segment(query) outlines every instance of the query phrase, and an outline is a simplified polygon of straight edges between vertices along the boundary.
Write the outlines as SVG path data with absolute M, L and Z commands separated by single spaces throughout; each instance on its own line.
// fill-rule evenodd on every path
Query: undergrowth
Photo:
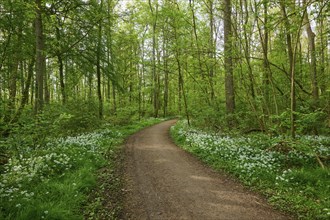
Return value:
M 17 145 L 7 163 L 1 167 L 0 186 L 0 219 L 80 219 L 98 219 L 98 210 L 102 210 L 102 195 L 91 197 L 92 191 L 100 191 L 101 185 L 102 169 L 106 171 L 104 175 L 111 175 L 115 167 L 115 159 L 119 153 L 120 146 L 125 138 L 129 135 L 144 127 L 160 121 L 156 119 L 150 119 L 124 126 L 120 126 L 106 125 L 93 131 L 78 134 L 71 136 L 64 136 L 51 139 L 52 138 L 48 137 L 37 145 L 31 146 L 25 144 L 21 146 L 10 138 L 1 144 L 8 149 L 12 149 L 9 145 L 13 143 Z M 106 217 L 111 219 L 119 215 L 120 209 L 119 203 L 111 207 L 115 210 L 107 210 L 110 214 Z M 119 189 L 120 184 L 113 184 L 113 193 Z M 26 140 L 20 139 L 20 143 Z M 121 181 L 114 179 L 119 183 Z
M 200 130 L 188 127 L 186 122 L 180 120 L 171 130 L 172 136 L 178 145 L 195 155 L 214 168 L 220 170 L 225 170 L 239 178 L 244 184 L 263 193 L 273 205 L 282 210 L 289 212 L 297 217 L 301 219 L 330 219 L 330 172 L 329 168 L 330 148 L 330 137 L 324 136 L 301 136 L 294 140 L 284 136 L 280 136 L 272 137 L 265 134 L 253 134 L 241 136 L 232 136 L 208 132 L 204 132 Z

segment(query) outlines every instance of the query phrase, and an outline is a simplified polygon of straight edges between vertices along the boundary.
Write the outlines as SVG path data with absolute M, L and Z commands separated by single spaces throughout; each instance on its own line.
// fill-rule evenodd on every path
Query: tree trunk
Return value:
M 192 15 L 192 23 L 193 33 L 195 40 L 197 52 L 198 65 L 199 73 L 200 74 L 203 81 L 204 83 L 205 79 L 205 75 L 204 73 L 202 64 L 203 64 L 201 56 L 201 52 L 199 42 L 199 38 L 197 32 L 196 18 L 194 6 L 195 6 L 195 1 L 193 0 L 189 0 L 189 5 Z M 209 100 L 208 99 L 208 89 L 207 87 L 204 89 L 203 90 L 207 98 L 207 103 L 210 104 Z M 205 87 L 203 84 L 202 87 Z M 192 45 L 193 47 L 193 44 Z
M 187 121 L 189 126 L 190 126 L 190 118 L 189 114 L 188 109 L 187 99 L 184 87 L 184 81 L 182 73 L 181 63 L 180 62 L 179 55 L 177 52 L 176 57 L 178 68 L 179 84 L 179 93 L 181 92 L 182 94 L 184 105 L 185 112 Z
M 310 67 L 310 71 L 312 82 L 312 93 L 314 104 L 316 106 L 319 98 L 319 91 L 317 77 L 317 69 L 316 56 L 315 37 L 316 36 L 314 32 L 312 30 L 310 22 L 308 17 L 307 8 L 307 4 L 306 0 L 304 0 L 304 4 L 306 8 L 305 13 L 304 22 L 306 26 L 306 30 L 308 38 L 310 54 L 311 58 Z
M 103 102 L 102 98 L 101 79 L 101 58 L 102 40 L 102 20 L 99 21 L 98 32 L 98 42 L 96 56 L 96 64 L 97 82 L 97 94 L 99 105 L 99 118 L 102 119 L 103 117 Z M 102 10 L 103 2 L 103 0 L 101 0 L 100 5 L 100 10 Z
M 318 48 L 320 48 L 319 53 L 320 60 L 319 62 L 319 66 L 320 66 L 318 75 L 321 79 L 324 76 L 326 76 L 326 69 L 327 63 L 326 61 L 328 56 L 327 51 L 327 50 L 330 45 L 328 46 L 327 42 L 327 38 L 325 34 L 327 30 L 326 24 L 325 26 L 324 23 L 327 24 L 327 21 L 324 16 L 320 16 L 319 19 L 318 23 L 319 23 L 319 32 L 320 39 L 318 42 Z M 327 84 L 325 80 L 324 82 L 326 83 L 320 82 L 319 86 L 320 92 L 322 94 L 324 94 L 325 93 L 327 89 Z
M 36 5 L 36 12 L 35 27 L 36 49 L 36 81 L 35 86 L 36 84 L 35 93 L 35 104 L 34 109 L 36 114 L 41 112 L 43 108 L 44 100 L 44 85 L 45 65 L 45 61 L 44 40 L 43 31 L 42 10 L 42 0 L 37 0 L 35 1 Z
M 263 97 L 264 103 L 262 107 L 263 114 L 262 118 L 263 124 L 263 129 L 261 130 L 266 130 L 267 126 L 266 125 L 266 120 L 270 118 L 269 117 L 271 113 L 270 107 L 271 105 L 270 96 L 270 92 L 271 75 L 271 71 L 268 58 L 268 48 L 269 40 L 268 19 L 268 3 L 266 0 L 263 4 L 263 18 L 264 16 L 263 25 L 263 32 L 259 22 L 259 18 L 257 17 L 255 18 L 259 34 L 260 41 L 262 49 L 263 59 L 263 65 L 262 88 L 261 92 Z M 277 105 L 275 93 L 274 94 L 274 103 L 275 109 L 277 109 Z M 257 2 L 255 2 L 254 5 L 254 10 L 258 10 L 258 6 L 259 7 Z M 277 112 L 277 110 L 274 111 Z
M 156 66 L 156 29 L 157 25 L 158 7 L 158 2 L 157 0 L 155 12 L 151 2 L 151 0 L 149 0 L 149 5 L 151 13 L 153 18 L 152 31 L 152 71 L 153 91 L 153 99 L 154 117 L 158 117 L 159 106 L 158 103 L 159 102 L 158 98 L 158 91 L 157 93 L 158 88 Z
M 28 66 L 28 73 L 24 89 L 22 93 L 22 97 L 20 109 L 21 107 L 23 110 L 24 106 L 28 103 L 29 92 L 31 85 L 33 74 L 33 68 L 35 64 L 35 59 L 34 56 Z
M 65 89 L 64 74 L 64 67 L 62 55 L 61 56 L 60 51 L 57 52 L 57 57 L 59 68 L 59 72 L 60 88 L 62 100 L 62 104 L 65 104 L 66 102 L 66 93 Z M 61 40 L 60 30 L 57 26 L 56 29 L 56 38 L 59 43 Z
M 166 34 L 164 29 L 163 31 L 163 48 L 162 48 L 164 55 L 163 59 L 164 59 L 163 63 L 164 71 L 164 96 L 163 113 L 163 117 L 166 117 L 167 115 L 168 100 L 169 88 L 168 64 L 167 57 L 167 39 Z
M 225 90 L 226 104 L 226 108 L 227 112 L 229 115 L 234 113 L 235 109 L 235 104 L 234 83 L 233 73 L 232 52 L 232 31 L 231 24 L 232 26 L 231 17 L 231 0 L 224 0 L 224 51 L 225 80 Z M 234 121 L 231 118 L 228 122 L 230 126 L 233 126 Z
M 215 54 L 215 48 L 214 29 L 214 4 L 213 0 L 208 0 L 209 14 L 209 26 L 210 30 L 209 39 L 209 56 L 210 62 L 208 78 L 209 78 L 210 92 L 210 100 L 213 101 L 215 96 L 214 88 L 214 84 L 213 80 L 214 76 L 214 72 Z
M 29 92 L 31 85 L 32 80 L 34 71 L 33 70 L 35 63 L 35 57 L 33 56 L 29 64 L 28 65 L 28 73 L 25 84 L 24 88 L 22 92 L 22 97 L 20 106 L 12 121 L 15 122 L 17 121 L 21 114 L 25 106 L 26 105 L 28 104 Z
M 16 99 L 17 89 L 18 69 L 18 64 L 19 66 L 18 58 L 19 60 L 18 55 L 19 57 L 18 51 L 14 51 L 12 59 L 10 65 L 9 85 L 9 91 L 8 110 L 8 114 L 6 114 L 6 116 L 5 121 L 9 122 L 15 111 L 16 107 Z
M 50 76 L 49 78 L 49 72 L 48 74 L 46 70 L 45 72 L 44 79 L 44 102 L 45 104 L 49 104 L 50 102 L 51 95 L 50 93 L 49 80 Z
M 248 35 L 249 15 L 249 11 L 248 7 L 247 0 L 244 0 L 244 3 L 241 3 L 241 9 L 243 14 L 244 11 L 245 15 L 243 29 L 244 40 L 245 46 L 244 52 L 245 58 L 248 68 L 249 87 L 250 93 L 254 101 L 255 99 L 255 94 L 254 83 L 253 72 L 251 64 L 250 55 L 251 57 L 250 48 L 250 39 Z M 244 4 L 245 11 L 243 10 L 243 6 Z
M 300 21 L 298 30 L 296 33 L 296 37 L 295 42 L 292 42 L 291 29 L 291 27 L 288 15 L 287 15 L 285 2 L 282 0 L 280 3 L 283 16 L 286 34 L 287 47 L 288 51 L 288 55 L 290 67 L 290 79 L 291 83 L 290 90 L 290 100 L 291 98 L 290 104 L 291 126 L 291 137 L 294 139 L 296 136 L 296 90 L 295 86 L 296 82 L 295 77 L 295 71 L 297 47 L 300 37 L 300 31 L 302 23 L 302 21 Z
M 114 81 L 112 81 L 112 92 L 113 106 L 113 110 L 114 114 L 116 114 L 117 108 L 116 93 L 116 89 Z
M 92 101 L 93 93 L 93 75 L 92 73 L 88 73 L 88 76 L 85 78 L 87 78 L 88 86 L 88 94 L 86 94 L 89 101 Z

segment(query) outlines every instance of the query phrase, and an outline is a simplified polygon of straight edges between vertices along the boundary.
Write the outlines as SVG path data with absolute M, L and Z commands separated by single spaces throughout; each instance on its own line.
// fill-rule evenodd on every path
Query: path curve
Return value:
M 171 219 L 175 220 L 184 219 L 210 220 L 215 219 L 229 219 L 238 220 L 247 219 L 251 220 L 260 219 L 288 219 L 288 217 L 273 210 L 270 206 L 266 204 L 265 200 L 248 191 L 238 183 L 220 174 L 216 173 L 209 168 L 205 166 L 195 158 L 186 152 L 178 148 L 172 141 L 169 134 L 169 129 L 177 120 L 169 120 L 145 129 L 131 136 L 126 143 L 126 159 L 125 188 L 126 194 L 123 218 L 135 220 L 144 219 Z

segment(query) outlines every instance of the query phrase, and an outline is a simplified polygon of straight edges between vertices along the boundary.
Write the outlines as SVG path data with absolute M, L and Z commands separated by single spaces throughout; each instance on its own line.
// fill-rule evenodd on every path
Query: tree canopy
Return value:
M 314 1 L 310 0 L 297 1 L 249 0 L 137 0 L 133 1 L 99 0 L 37 0 L 33 1 L 8 0 L 0 2 L 0 95 L 1 131 L 4 136 L 25 116 L 31 114 L 35 117 L 53 106 L 56 110 L 66 106 L 75 106 L 73 115 L 79 115 L 79 103 L 85 103 L 86 109 L 97 118 L 127 121 L 131 118 L 141 118 L 146 116 L 163 117 L 181 115 L 197 125 L 219 130 L 240 129 L 246 132 L 257 130 L 273 133 L 290 133 L 293 138 L 298 133 L 315 134 L 329 132 L 330 120 L 330 66 L 329 53 L 330 23 L 329 0 Z

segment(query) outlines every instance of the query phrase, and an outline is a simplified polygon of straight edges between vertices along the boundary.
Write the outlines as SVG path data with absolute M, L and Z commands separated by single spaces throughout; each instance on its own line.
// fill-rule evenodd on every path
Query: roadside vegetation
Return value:
M 194 128 L 188 126 L 186 121 L 179 121 L 171 130 L 171 135 L 179 146 L 196 156 L 217 170 L 223 170 L 233 175 L 238 178 L 247 186 L 264 194 L 275 207 L 290 213 L 301 219 L 330 219 L 330 172 L 329 168 L 330 162 L 330 136 L 300 136 L 293 140 L 289 137 L 285 136 L 272 136 L 262 133 L 257 133 L 244 135 L 209 132 L 207 132 Z
M 159 119 L 151 119 L 140 121 L 130 121 L 129 125 L 125 124 L 119 125 L 109 124 L 104 121 L 98 125 L 94 119 L 84 115 L 85 122 L 82 127 L 76 124 L 74 115 L 62 113 L 58 115 L 57 119 L 50 123 L 50 117 L 45 122 L 41 116 L 39 120 L 27 122 L 16 130 L 12 132 L 11 136 L 1 141 L 1 149 L 11 156 L 1 168 L 0 183 L 0 219 L 98 219 L 103 206 L 115 201 L 103 219 L 111 219 L 119 215 L 121 207 L 120 198 L 110 198 L 106 202 L 103 196 L 94 192 L 101 192 L 105 182 L 101 177 L 106 175 L 106 180 L 110 185 L 110 192 L 120 192 L 120 177 L 110 176 L 116 172 L 116 160 L 121 152 L 121 145 L 127 136 L 144 127 L 160 121 Z M 51 129 L 59 131 L 52 135 L 48 133 Z

